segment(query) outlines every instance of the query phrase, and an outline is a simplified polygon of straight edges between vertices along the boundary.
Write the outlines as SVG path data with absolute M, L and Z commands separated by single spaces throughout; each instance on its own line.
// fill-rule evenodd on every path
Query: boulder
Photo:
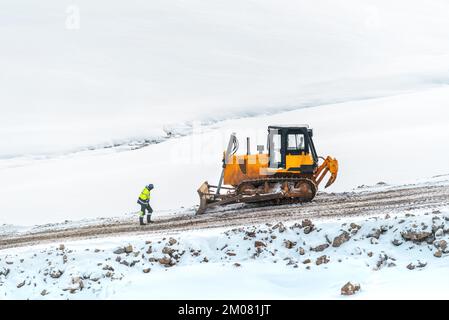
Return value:
M 313 230 L 314 226 L 311 220 L 307 219 L 304 219 L 301 224 L 304 230 L 304 234 L 308 234 Z
M 381 234 L 382 234 L 382 233 L 381 229 L 373 229 L 372 232 L 367 235 L 368 238 L 372 238 L 379 239 Z
M 252 232 L 249 231 L 245 232 L 246 237 L 250 238 L 254 238 L 256 237 L 256 233 L 252 231 L 250 231 Z
M 435 236 L 436 238 L 440 238 L 444 236 L 444 232 L 443 228 L 438 228 L 435 232 Z
M 295 264 L 294 260 L 290 259 L 288 259 L 288 263 L 286 264 L 287 266 L 291 265 L 295 265 L 296 263 Z
M 10 272 L 10 269 L 8 268 L 3 268 L 5 267 L 1 268 L 0 269 L 0 276 L 4 275 L 2 276 L 7 277 Z
M 374 270 L 379 270 L 380 268 L 386 264 L 390 257 L 386 254 L 385 253 L 381 253 L 380 255 L 379 253 L 379 258 L 377 262 L 376 263 L 376 269 Z
M 326 264 L 330 261 L 326 255 L 324 255 L 319 257 L 318 257 L 316 261 L 316 265 Z
M 396 246 L 400 246 L 403 242 L 397 239 L 394 239 L 392 242 L 392 244 Z
M 304 219 L 301 224 L 303 228 L 307 226 L 313 226 L 313 225 L 312 221 L 308 219 Z
M 284 242 L 284 246 L 288 249 L 289 249 L 293 248 L 296 244 L 296 242 L 293 242 L 289 240 L 285 240 Z
M 144 270 L 143 268 L 143 273 L 149 273 L 151 270 L 151 268 L 145 268 Z
M 434 254 L 434 256 L 438 258 L 442 257 L 442 251 L 441 250 L 437 250 Z
M 359 230 L 361 227 L 361 226 L 355 223 L 350 223 L 350 228 L 353 229 Z
M 139 260 L 133 260 L 130 264 L 129 266 L 132 267 L 141 261 Z
M 116 249 L 112 252 L 115 254 L 121 254 L 125 253 L 125 249 L 122 247 L 120 247 Z
M 286 229 L 282 222 L 280 222 L 278 223 L 272 227 L 273 231 L 275 229 L 279 229 L 277 230 L 281 233 L 285 231 Z
M 163 254 L 167 254 L 171 256 L 175 251 L 175 250 L 169 247 L 164 247 L 162 251 Z
M 164 257 L 162 258 L 161 258 L 157 261 L 161 264 L 166 266 L 170 266 L 172 262 L 172 259 L 168 257 Z
M 304 248 L 300 247 L 298 250 L 298 251 L 300 255 L 304 255 L 305 253 L 305 252 Z
M 420 268 L 424 268 L 427 264 L 426 262 L 422 262 L 418 260 L 418 263 L 416 267 Z
M 55 279 L 60 278 L 62 276 L 63 272 L 62 270 L 56 269 L 57 270 L 52 270 L 50 273 L 50 277 L 51 277 Z
M 109 265 L 106 265 L 102 268 L 103 270 L 114 271 L 114 268 L 113 267 Z
M 266 244 L 264 242 L 260 241 L 258 241 L 256 240 L 254 244 L 255 247 L 257 248 L 262 247 L 266 247 Z
M 169 238 L 169 242 L 168 242 L 170 246 L 171 246 L 177 243 L 177 240 L 173 238 Z
M 72 284 L 75 286 L 71 289 L 77 289 L 82 290 L 84 288 L 84 284 L 81 278 L 82 277 L 72 277 Z
M 341 295 L 352 295 L 359 291 L 360 291 L 361 288 L 359 284 L 352 284 L 351 282 L 347 282 L 341 289 Z
M 401 232 L 401 235 L 403 239 L 407 241 L 411 241 L 415 243 L 419 243 L 424 241 L 428 241 L 431 238 L 433 238 L 433 234 L 430 232 L 409 230 L 405 232 Z
M 127 266 L 131 265 L 130 264 L 127 260 L 123 260 L 119 263 L 126 266 Z
M 328 243 L 324 243 L 324 244 L 319 245 L 313 248 L 310 248 L 311 251 L 320 252 L 324 251 L 325 249 L 329 247 L 329 244 Z
M 304 232 L 304 234 L 308 234 L 314 229 L 310 226 L 307 226 L 303 228 Z
M 64 244 L 60 244 L 59 246 L 59 250 L 62 250 L 60 251 L 65 250 L 65 245 Z
M 133 246 L 129 244 L 130 245 L 125 246 L 124 250 L 126 254 L 127 253 L 132 253 L 133 251 Z
M 341 234 L 333 239 L 332 246 L 335 247 L 340 247 L 343 243 L 347 242 L 350 238 L 350 237 L 349 233 L 345 231 Z

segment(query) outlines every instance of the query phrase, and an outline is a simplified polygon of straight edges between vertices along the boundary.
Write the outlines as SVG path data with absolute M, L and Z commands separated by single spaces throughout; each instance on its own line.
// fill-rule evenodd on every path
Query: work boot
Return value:
M 139 217 L 139 221 L 140 225 L 145 225 L 143 218 L 144 217 Z
M 151 218 L 151 216 L 149 215 L 147 215 L 147 223 L 152 223 Z

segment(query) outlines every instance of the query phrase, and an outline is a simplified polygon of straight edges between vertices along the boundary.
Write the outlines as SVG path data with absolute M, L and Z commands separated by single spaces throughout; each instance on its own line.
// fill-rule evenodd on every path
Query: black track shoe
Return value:
M 152 223 L 151 218 L 151 216 L 149 215 L 147 215 L 147 223 Z
M 139 221 L 140 225 L 145 225 L 143 218 L 144 217 L 139 217 Z

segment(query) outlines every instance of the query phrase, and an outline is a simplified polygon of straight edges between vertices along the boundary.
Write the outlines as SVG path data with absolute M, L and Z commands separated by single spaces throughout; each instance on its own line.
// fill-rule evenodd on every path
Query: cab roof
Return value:
M 272 125 L 268 126 L 268 129 L 298 129 L 300 128 L 305 129 L 309 129 L 309 125 L 307 124 L 302 124 L 298 125 Z

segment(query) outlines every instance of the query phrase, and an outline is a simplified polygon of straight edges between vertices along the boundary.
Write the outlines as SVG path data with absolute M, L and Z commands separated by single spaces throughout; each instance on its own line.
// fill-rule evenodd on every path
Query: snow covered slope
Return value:
M 338 220 L 304 220 L 285 224 L 275 223 L 221 230 L 217 229 L 151 236 L 131 236 L 80 241 L 2 250 L 0 254 L 0 299 L 237 299 L 348 299 L 341 295 L 341 289 L 348 281 L 360 284 L 361 290 L 349 298 L 364 299 L 447 299 L 449 280 L 447 276 L 449 213 L 447 209 L 424 211 L 414 210 L 405 213 L 368 217 L 355 217 Z
M 0 89 L 0 158 L 8 158 L 26 155 L 60 154 L 92 147 L 165 136 L 164 127 L 188 127 L 191 120 L 209 121 L 386 95 L 430 87 L 448 82 L 449 58 L 449 21 L 447 17 L 449 3 L 444 0 L 397 0 L 393 2 L 386 0 L 319 0 L 315 1 L 297 0 L 215 0 L 205 1 L 193 0 L 111 1 L 3 0 L 0 4 Z
M 255 152 L 256 144 L 266 144 L 266 128 L 268 124 L 309 123 L 315 130 L 315 143 L 319 154 L 336 156 L 340 162 L 340 171 L 338 179 L 329 191 L 349 190 L 360 185 L 371 185 L 381 181 L 392 183 L 410 182 L 419 179 L 448 173 L 449 148 L 445 147 L 449 138 L 449 108 L 449 87 L 444 86 L 440 88 L 386 98 L 351 102 L 297 110 L 274 115 L 226 121 L 210 126 L 197 128 L 193 135 L 172 139 L 134 151 L 118 152 L 114 149 L 88 152 L 42 160 L 13 159 L 0 161 L 0 213 L 0 223 L 27 225 L 95 217 L 117 217 L 137 210 L 136 198 L 144 185 L 151 182 L 156 186 L 152 198 L 152 203 L 157 215 L 167 213 L 162 211 L 188 207 L 198 204 L 196 189 L 205 180 L 216 182 L 220 174 L 222 153 L 231 132 L 235 131 L 242 142 L 246 136 L 253 137 L 252 146 Z M 243 145 L 239 152 L 247 152 Z

